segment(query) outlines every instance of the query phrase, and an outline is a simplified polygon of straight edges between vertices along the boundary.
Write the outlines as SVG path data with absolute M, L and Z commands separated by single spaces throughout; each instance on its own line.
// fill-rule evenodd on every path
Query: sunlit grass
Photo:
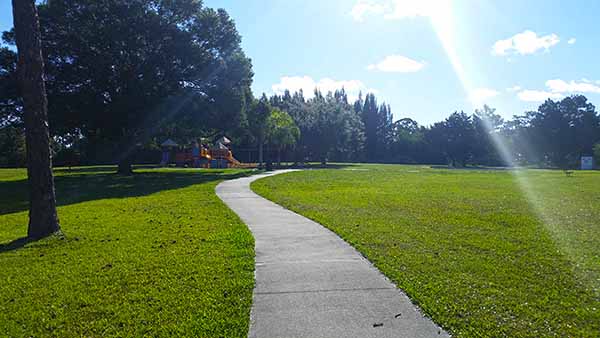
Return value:
M 220 170 L 143 169 L 131 177 L 114 176 L 115 167 L 94 167 L 57 171 L 57 198 L 60 206 L 58 210 L 65 238 L 51 238 L 11 250 L 7 243 L 26 235 L 27 215 L 27 194 L 24 170 L 0 170 L 0 336 L 15 337 L 106 337 L 177 336 L 200 337 L 246 337 L 252 298 L 254 261 L 253 239 L 247 228 L 214 194 L 214 188 L 218 181 L 249 173 L 237 170 Z
M 513 174 L 507 171 L 475 170 L 446 170 L 415 166 L 364 165 L 338 170 L 312 170 L 267 178 L 254 182 L 253 189 L 276 202 L 320 222 L 335 231 L 369 258 L 437 322 L 458 337 L 596 337 L 600 331 L 600 299 L 597 292 L 600 282 L 600 172 L 578 172 L 570 178 L 558 171 L 522 171 L 546 215 L 543 220 L 523 193 Z

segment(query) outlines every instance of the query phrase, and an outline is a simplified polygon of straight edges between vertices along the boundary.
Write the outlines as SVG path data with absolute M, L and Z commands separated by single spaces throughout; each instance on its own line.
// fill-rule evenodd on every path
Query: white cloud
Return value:
M 505 89 L 507 90 L 505 91 L 512 92 L 516 92 L 521 90 L 522 88 L 521 86 L 517 85 L 513 86 Z
M 507 39 L 496 41 L 492 48 L 492 54 L 497 55 L 506 55 L 511 53 L 523 55 L 533 54 L 542 49 L 547 52 L 550 48 L 560 42 L 559 36 L 553 33 L 545 36 L 539 36 L 534 31 L 526 30 L 523 32 L 515 35 Z
M 572 37 L 574 38 L 571 38 L 566 42 L 571 45 L 576 43 L 576 38 Z
M 517 95 L 520 100 L 530 102 L 542 102 L 548 99 L 560 99 L 564 96 L 559 93 L 555 93 L 546 91 L 532 90 L 521 90 Z
M 377 90 L 367 87 L 361 80 L 336 80 L 329 78 L 323 78 L 316 82 L 311 76 L 285 76 L 281 78 L 279 83 L 272 85 L 272 89 L 275 94 L 282 95 L 286 89 L 293 93 L 302 90 L 305 98 L 310 98 L 314 97 L 314 91 L 316 87 L 324 94 L 330 91 L 334 91 L 344 88 L 350 101 L 354 101 L 358 96 L 358 93 L 362 91 L 363 95 L 367 93 L 377 93 Z
M 448 2 L 451 0 L 394 0 L 390 6 L 391 10 L 383 16 L 385 17 L 383 18 L 392 20 L 397 19 L 408 18 L 412 18 L 420 16 L 424 17 L 428 17 L 435 13 L 439 8 L 440 3 L 444 1 Z
M 579 93 L 591 93 L 600 94 L 600 82 L 596 81 L 594 82 L 584 78 L 580 81 L 569 81 L 569 82 L 559 79 L 554 79 L 546 81 L 545 84 L 548 90 L 522 90 L 516 95 L 523 101 L 539 102 L 544 101 L 548 98 L 555 99 L 561 99 L 567 95 Z
M 424 17 L 428 17 L 436 13 L 440 12 L 440 5 L 450 4 L 451 0 L 370 0 L 358 0 L 353 7 L 350 14 L 356 21 L 363 21 L 366 16 L 373 15 L 383 16 L 386 20 L 396 20 L 405 18 Z
M 386 57 L 380 62 L 376 64 L 372 64 L 367 67 L 368 70 L 376 70 L 384 72 L 398 72 L 402 73 L 417 72 L 421 70 L 426 64 L 425 62 L 421 61 L 417 61 L 401 55 L 391 55 Z
M 385 5 L 381 4 L 374 1 L 364 0 L 359 0 L 353 7 L 350 14 L 356 21 L 362 22 L 365 16 L 375 14 L 383 14 L 386 10 Z
M 484 103 L 488 100 L 499 95 L 500 94 L 497 90 L 488 88 L 477 88 L 475 89 L 470 91 L 469 94 L 469 99 L 472 103 L 476 105 L 480 105 Z
M 574 81 L 567 82 L 563 80 L 556 79 L 546 81 L 546 85 L 552 92 L 557 93 L 600 93 L 600 86 L 596 85 L 592 83 L 588 80 L 584 79 L 580 82 Z

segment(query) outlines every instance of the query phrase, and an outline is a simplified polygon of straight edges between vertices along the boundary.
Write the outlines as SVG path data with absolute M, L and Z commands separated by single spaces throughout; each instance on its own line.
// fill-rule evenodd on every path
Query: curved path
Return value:
M 284 171 L 252 176 L 223 182 L 216 187 L 216 193 L 249 227 L 255 237 L 256 253 L 256 282 L 254 292 L 249 337 L 267 338 L 292 337 L 328 338 L 339 337 L 448 337 L 448 334 L 419 312 L 404 293 L 399 290 L 359 253 L 335 234 L 321 225 L 261 197 L 250 190 L 250 183 L 258 178 L 285 172 Z

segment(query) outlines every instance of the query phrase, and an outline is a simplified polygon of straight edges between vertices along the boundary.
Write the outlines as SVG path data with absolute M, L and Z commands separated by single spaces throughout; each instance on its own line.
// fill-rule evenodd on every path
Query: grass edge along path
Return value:
M 437 170 L 414 166 L 377 166 L 365 165 L 343 170 L 315 170 L 285 174 L 258 180 L 251 186 L 255 192 L 287 208 L 321 223 L 338 234 L 366 256 L 436 322 L 458 337 L 595 337 L 600 331 L 599 298 L 576 277 L 572 261 L 568 259 L 533 213 L 508 172 Z M 584 177 L 590 191 L 598 191 L 596 173 Z M 591 223 L 581 225 L 596 227 L 600 214 L 590 214 Z M 555 180 L 552 184 L 573 185 L 574 181 Z M 571 189 L 572 199 L 581 198 L 577 189 Z M 556 172 L 534 174 L 554 176 Z M 599 196 L 584 196 L 592 201 Z M 567 212 L 579 212 L 577 207 Z
M 6 246 L 11 241 L 25 235 L 27 218 L 26 184 L 24 172 L 20 170 L 0 170 L 0 333 L 16 337 L 29 336 L 93 337 L 132 336 L 246 337 L 248 330 L 254 280 L 254 240 L 246 225 L 214 195 L 214 188 L 220 181 L 250 174 L 247 170 L 137 169 L 135 175 L 128 177 L 113 175 L 114 167 L 88 167 L 56 171 L 58 211 L 65 238 L 51 237 L 14 250 Z

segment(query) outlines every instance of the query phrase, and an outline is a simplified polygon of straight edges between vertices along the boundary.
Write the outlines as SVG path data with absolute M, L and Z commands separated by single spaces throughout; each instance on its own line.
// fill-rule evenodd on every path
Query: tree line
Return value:
M 379 104 L 375 94 L 360 95 L 354 102 L 350 102 L 344 88 L 323 95 L 317 88 L 310 99 L 306 99 L 302 91 L 292 93 L 286 90 L 283 95 L 263 96 L 260 100 L 264 110 L 277 109 L 288 113 L 299 129 L 300 136 L 296 144 L 287 146 L 286 160 L 294 162 L 322 161 L 392 163 L 411 163 L 446 164 L 456 167 L 464 167 L 469 165 L 508 166 L 512 165 L 563 168 L 577 167 L 581 157 L 594 155 L 600 160 L 600 115 L 584 95 L 575 95 L 556 101 L 548 99 L 535 110 L 505 120 L 492 108 L 486 105 L 470 114 L 460 111 L 453 112 L 444 120 L 425 127 L 409 117 L 394 120 L 390 105 L 383 103 Z M 252 138 L 252 129 L 248 129 L 250 135 L 245 140 L 247 146 L 263 142 Z

